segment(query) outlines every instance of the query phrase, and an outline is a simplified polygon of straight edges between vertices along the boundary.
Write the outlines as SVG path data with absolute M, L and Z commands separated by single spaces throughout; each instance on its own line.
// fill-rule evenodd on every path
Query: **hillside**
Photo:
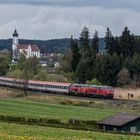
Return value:
M 67 49 L 70 43 L 70 39 L 66 38 L 67 39 L 60 39 L 44 40 L 31 40 L 23 39 L 19 39 L 19 44 L 37 44 L 41 51 L 41 52 L 56 53 L 64 53 L 66 49 L 66 47 Z M 9 49 L 10 51 L 12 44 L 12 39 L 1 39 L 0 42 L 0 50 L 7 49 Z M 102 38 L 100 38 L 99 42 L 99 46 L 100 50 L 104 49 L 105 47 L 104 39 Z

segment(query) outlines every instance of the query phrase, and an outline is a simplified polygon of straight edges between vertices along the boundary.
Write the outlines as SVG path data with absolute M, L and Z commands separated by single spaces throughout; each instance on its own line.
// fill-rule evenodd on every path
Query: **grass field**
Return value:
M 65 122 L 72 118 L 83 120 L 99 120 L 114 113 L 122 111 L 128 111 L 132 110 L 129 104 L 122 102 L 121 104 L 113 101 L 99 100 L 94 99 L 92 100 L 78 99 L 74 99 L 67 97 L 59 97 L 47 95 L 38 94 L 34 95 L 30 94 L 26 97 L 22 97 L 21 91 L 3 88 L 0 91 L 0 114 L 2 115 L 17 116 L 24 117 L 39 118 L 43 118 L 58 119 Z M 132 136 L 118 135 L 104 133 L 84 131 L 73 130 L 48 127 L 43 127 L 39 126 L 29 125 L 9 124 L 0 122 L 0 140 L 139 140 L 140 137 L 136 136 Z M 131 106 L 136 105 L 133 101 Z M 134 112 L 138 112 L 138 110 L 133 110 Z
M 15 116 L 21 116 L 37 118 L 37 117 L 46 118 L 50 118 L 59 119 L 62 121 L 67 121 L 67 120 L 72 118 L 84 120 L 98 120 L 110 115 L 116 112 L 118 112 L 118 110 L 116 110 L 108 108 L 104 109 L 105 108 L 98 108 L 82 107 L 76 106 L 64 105 L 45 103 L 30 101 L 28 101 L 24 99 L 0 99 L 0 114 Z
M 0 139 L 3 140 L 139 140 L 140 138 L 139 136 L 128 136 L 124 135 L 112 134 L 103 133 L 86 131 L 70 130 L 58 128 L 43 127 L 37 126 L 24 125 L 12 124 L 4 123 L 0 123 Z

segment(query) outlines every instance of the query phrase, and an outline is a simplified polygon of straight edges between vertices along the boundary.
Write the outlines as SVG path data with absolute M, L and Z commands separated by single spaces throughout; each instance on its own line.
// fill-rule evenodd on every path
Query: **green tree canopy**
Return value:
M 90 44 L 89 35 L 89 29 L 86 27 L 84 27 L 80 35 L 80 39 L 81 53 L 82 58 L 84 59 L 88 57 L 91 57 L 90 47 L 89 42 Z

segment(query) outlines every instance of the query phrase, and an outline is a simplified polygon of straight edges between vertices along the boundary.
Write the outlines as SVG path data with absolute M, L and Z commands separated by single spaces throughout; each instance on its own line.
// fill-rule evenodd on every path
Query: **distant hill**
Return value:
M 19 44 L 35 44 L 40 48 L 41 52 L 56 53 L 64 53 L 66 49 L 70 44 L 70 39 L 66 38 L 67 39 L 55 39 L 44 41 L 46 40 L 31 40 L 23 39 L 19 39 Z M 0 50 L 6 49 L 11 50 L 12 43 L 12 39 L 1 39 L 0 42 Z M 103 38 L 100 38 L 99 42 L 99 46 L 100 50 L 103 50 L 105 47 L 105 43 Z

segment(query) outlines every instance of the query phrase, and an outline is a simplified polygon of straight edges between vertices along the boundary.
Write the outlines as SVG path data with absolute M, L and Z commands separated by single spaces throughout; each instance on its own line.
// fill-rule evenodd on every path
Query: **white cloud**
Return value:
M 42 5 L 38 6 L 21 4 L 15 4 L 17 5 L 11 4 L 1 4 L 0 7 L 0 18 L 1 16 L 0 25 L 0 38 L 10 38 L 12 34 L 15 27 L 16 26 L 18 30 L 20 37 L 20 38 L 39 39 L 44 39 L 59 38 L 70 37 L 72 33 L 76 38 L 78 38 L 83 27 L 86 26 L 90 29 L 91 34 L 91 38 L 94 31 L 94 30 L 98 30 L 99 32 L 99 36 L 102 37 L 105 35 L 106 28 L 108 25 L 111 29 L 114 35 L 120 35 L 125 25 L 127 25 L 133 33 L 138 34 L 139 34 L 140 31 L 139 26 L 140 16 L 140 12 L 138 12 L 128 9 L 122 9 L 118 8 L 114 9 L 108 9 L 101 7 L 94 6 L 78 7 L 52 6 Z

